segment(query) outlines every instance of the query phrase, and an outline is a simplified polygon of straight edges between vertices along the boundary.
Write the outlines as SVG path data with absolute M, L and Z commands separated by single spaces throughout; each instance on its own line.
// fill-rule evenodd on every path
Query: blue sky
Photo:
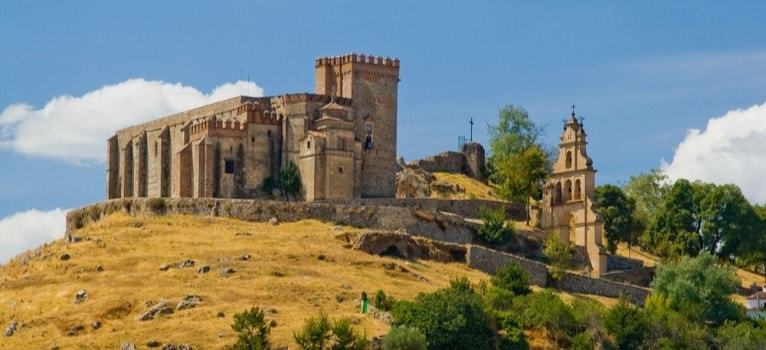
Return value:
M 133 78 L 184 84 L 207 94 L 217 86 L 240 79 L 241 70 L 268 95 L 313 90 L 313 61 L 317 56 L 362 52 L 397 57 L 402 61 L 399 97 L 399 152 L 408 160 L 456 148 L 458 135 L 468 135 L 468 116 L 477 120 L 476 139 L 486 142 L 487 127 L 503 104 L 513 103 L 526 107 L 535 121 L 548 127 L 548 141 L 554 144 L 573 103 L 584 117 L 599 183 L 618 183 L 639 172 L 660 166 L 663 159 L 672 165 L 676 149 L 687 140 L 690 151 L 685 164 L 701 158 L 693 152 L 704 148 L 687 139 L 688 129 L 698 129 L 715 148 L 714 130 L 707 130 L 709 119 L 766 102 L 766 3 L 758 1 L 722 2 L 676 1 L 594 2 L 428 1 L 341 2 L 171 1 L 122 2 L 104 1 L 13 1 L 4 3 L 0 16 L 0 111 L 22 102 L 39 110 L 58 95 L 78 96 Z M 105 174 L 103 162 L 75 162 L 43 154 L 30 154 L 8 145 L 18 138 L 13 129 L 0 131 L 0 218 L 34 208 L 45 210 L 76 207 L 104 198 Z M 678 171 L 679 176 L 701 173 L 689 167 Z M 756 114 L 753 124 L 766 124 L 765 114 Z M 114 109 L 132 108 L 115 104 Z M 69 123 L 57 129 L 67 131 Z

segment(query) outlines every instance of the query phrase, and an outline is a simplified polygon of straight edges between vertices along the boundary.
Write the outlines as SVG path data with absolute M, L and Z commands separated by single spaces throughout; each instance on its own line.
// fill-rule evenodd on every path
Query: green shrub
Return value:
M 708 331 L 704 325 L 693 322 L 682 314 L 673 310 L 667 298 L 659 294 L 652 294 L 646 300 L 644 309 L 649 316 L 653 335 L 656 342 L 655 347 L 660 348 L 687 349 L 700 349 L 708 347 Z
M 378 290 L 374 296 L 372 300 L 372 305 L 376 308 L 380 310 L 389 311 L 396 301 L 393 297 L 387 296 L 383 290 Z
M 650 321 L 644 311 L 630 304 L 626 300 L 622 299 L 605 314 L 605 325 L 607 330 L 614 338 L 619 349 L 631 350 L 632 349 L 637 349 L 644 345 L 650 334 Z
M 531 291 L 529 287 L 529 274 L 523 269 L 521 265 L 515 262 L 511 262 L 499 268 L 491 279 L 491 283 L 495 287 L 507 290 L 517 295 L 525 295 L 530 293 Z
M 400 327 L 393 327 L 383 339 L 382 348 L 384 350 L 427 350 L 427 338 L 416 328 L 402 326 Z
M 766 349 L 766 328 L 755 326 L 749 322 L 742 322 L 738 323 L 727 321 L 717 331 L 719 340 L 718 349 L 748 349 Z
M 517 312 L 518 322 L 524 329 L 535 329 L 546 330 L 552 335 L 559 340 L 564 339 L 569 335 L 574 334 L 577 328 L 577 322 L 572 308 L 564 302 L 550 290 L 547 289 L 542 291 L 515 298 L 513 304 L 513 309 Z
M 504 330 L 499 339 L 499 344 L 498 348 L 501 350 L 527 350 L 529 347 L 529 345 L 524 334 L 522 330 L 516 327 L 512 328 Z
M 511 240 L 515 233 L 512 221 L 509 225 L 506 221 L 506 215 L 505 210 L 502 206 L 495 209 L 484 207 L 479 210 L 479 216 L 483 223 L 479 228 L 477 232 L 478 236 L 487 243 L 494 244 L 502 244 Z
M 261 188 L 265 195 L 266 194 L 269 198 L 273 198 L 274 189 L 279 189 L 279 184 L 277 180 L 272 176 L 267 176 L 263 181 Z
M 300 348 L 306 350 L 363 350 L 367 343 L 366 340 L 354 330 L 351 320 L 347 318 L 341 318 L 331 322 L 325 314 L 321 314 L 317 317 L 309 317 L 304 323 L 302 330 L 293 334 L 294 339 Z
M 166 208 L 166 202 L 164 198 L 152 198 L 147 201 L 147 205 L 150 210 L 154 213 L 157 214 L 161 214 L 165 212 Z
M 248 311 L 234 315 L 234 322 L 231 326 L 238 334 L 237 342 L 230 348 L 234 350 L 266 350 L 270 349 L 270 345 L 268 337 L 270 332 L 270 325 L 266 322 L 264 312 L 257 307 L 253 307 Z
M 595 347 L 594 342 L 588 334 L 584 333 L 579 333 L 572 338 L 571 347 L 574 350 L 594 350 Z
M 341 318 L 334 321 L 331 328 L 333 343 L 330 348 L 332 350 L 363 350 L 367 343 L 364 337 L 360 335 L 355 331 L 349 318 Z
M 569 243 L 562 240 L 558 232 L 551 232 L 545 240 L 543 252 L 549 258 L 552 267 L 550 272 L 553 278 L 560 279 L 566 271 L 570 267 L 572 256 L 572 252 Z
M 490 318 L 485 311 L 481 298 L 466 282 L 466 280 L 454 280 L 452 285 L 448 288 L 431 293 L 420 293 L 414 301 L 401 301 L 396 303 L 391 311 L 396 325 L 414 327 L 422 331 L 428 340 L 429 348 L 433 350 L 450 349 L 488 349 L 492 348 L 495 332 L 490 325 Z
M 293 161 L 289 161 L 286 165 L 279 170 L 278 177 L 281 190 L 286 200 L 289 200 L 289 196 L 297 196 L 301 191 L 301 187 L 300 170 Z

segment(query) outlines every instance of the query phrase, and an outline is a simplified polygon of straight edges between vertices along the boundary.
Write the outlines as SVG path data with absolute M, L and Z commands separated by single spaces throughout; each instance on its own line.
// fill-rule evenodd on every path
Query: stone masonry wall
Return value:
M 360 199 L 340 199 L 325 202 L 330 202 L 340 204 L 360 206 L 364 205 L 395 206 L 421 210 L 436 211 L 441 211 L 451 213 L 468 218 L 474 218 L 478 217 L 479 210 L 484 207 L 494 208 L 505 207 L 506 211 L 507 217 L 519 221 L 526 220 L 526 209 L 523 205 L 519 205 L 505 202 L 486 200 L 457 200 L 426 198 L 364 198 Z
M 650 293 L 650 289 L 600 278 L 592 278 L 585 276 L 567 273 L 559 280 L 550 277 L 544 264 L 517 256 L 478 246 L 470 246 L 466 257 L 468 266 L 490 274 L 494 273 L 499 267 L 510 262 L 516 262 L 529 273 L 531 283 L 543 287 L 550 287 L 569 292 L 604 296 L 613 298 L 624 297 L 636 305 L 642 305 Z
M 346 205 L 316 202 L 289 202 L 257 200 L 216 199 L 200 198 L 136 198 L 132 199 L 117 199 L 95 204 L 71 211 L 67 215 L 67 232 L 69 233 L 89 222 L 93 222 L 110 213 L 118 211 L 126 211 L 132 215 L 150 215 L 154 213 L 191 215 L 206 215 L 226 217 L 249 221 L 264 222 L 275 216 L 280 221 L 297 221 L 305 219 L 314 219 L 345 224 L 352 226 L 394 231 L 402 229 L 408 234 L 425 237 L 435 240 L 452 243 L 463 244 L 472 243 L 474 235 L 473 231 L 474 224 L 465 222 L 463 218 L 402 207 L 369 205 Z
M 463 171 L 466 159 L 464 154 L 458 152 L 446 151 L 437 155 L 426 157 L 427 158 L 412 161 L 410 165 L 416 166 L 426 171 L 431 172 L 463 173 Z

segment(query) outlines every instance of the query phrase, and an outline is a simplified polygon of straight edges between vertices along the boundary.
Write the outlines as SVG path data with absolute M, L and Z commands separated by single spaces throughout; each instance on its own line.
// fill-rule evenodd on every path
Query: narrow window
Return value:
M 271 134 L 271 130 L 268 130 L 267 133 L 267 137 L 271 138 L 269 137 L 273 136 Z
M 571 151 L 567 151 L 566 156 L 566 168 L 571 168 L 572 164 L 572 156 Z
M 307 149 L 311 149 L 311 142 L 309 141 L 307 141 Z
M 228 174 L 233 174 L 234 172 L 235 165 L 233 160 L 226 160 L 225 163 L 225 173 Z
M 155 141 L 154 148 L 154 156 L 157 157 L 158 155 L 158 143 L 159 142 Z
M 251 143 L 255 143 L 255 138 L 253 137 L 251 137 Z
M 339 167 L 339 174 L 343 174 L 343 167 Z

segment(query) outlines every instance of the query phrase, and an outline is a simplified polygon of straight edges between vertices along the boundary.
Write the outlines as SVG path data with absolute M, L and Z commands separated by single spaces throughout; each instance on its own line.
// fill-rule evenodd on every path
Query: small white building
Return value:
M 761 291 L 757 291 L 757 292 L 749 296 L 746 301 L 746 306 L 747 310 L 760 310 L 766 306 L 766 286 L 764 286 Z

